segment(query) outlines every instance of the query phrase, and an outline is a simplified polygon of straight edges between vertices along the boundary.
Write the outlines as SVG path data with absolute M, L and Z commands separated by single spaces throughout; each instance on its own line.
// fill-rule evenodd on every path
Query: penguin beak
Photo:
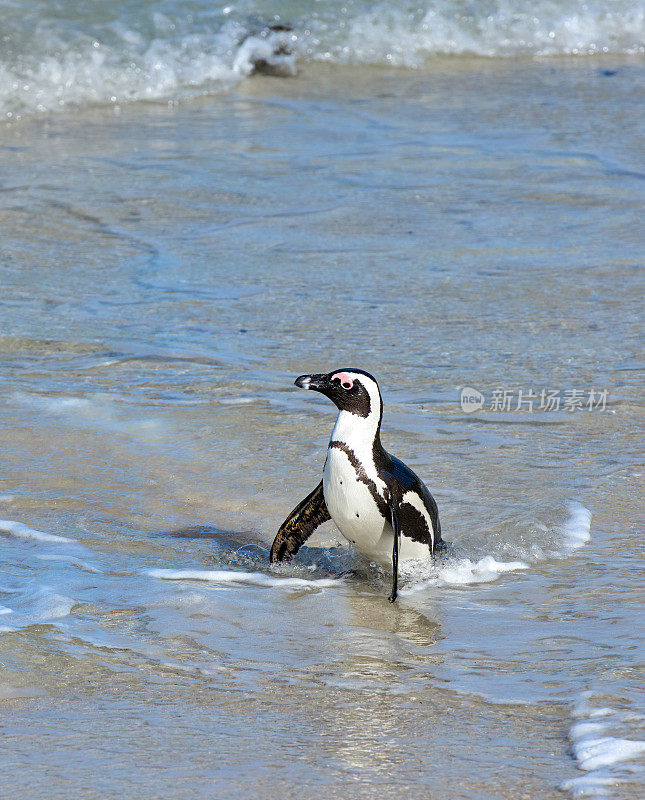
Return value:
M 297 378 L 294 383 L 300 388 L 322 392 L 324 392 L 328 387 L 328 375 L 324 374 L 314 374 L 310 375 L 302 375 Z

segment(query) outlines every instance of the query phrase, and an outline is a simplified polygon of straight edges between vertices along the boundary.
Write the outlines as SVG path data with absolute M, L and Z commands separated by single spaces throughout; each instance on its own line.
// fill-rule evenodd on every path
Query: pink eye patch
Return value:
M 354 381 L 348 373 L 344 372 L 340 372 L 332 375 L 332 380 L 340 380 L 342 387 L 347 390 L 351 389 L 354 385 Z

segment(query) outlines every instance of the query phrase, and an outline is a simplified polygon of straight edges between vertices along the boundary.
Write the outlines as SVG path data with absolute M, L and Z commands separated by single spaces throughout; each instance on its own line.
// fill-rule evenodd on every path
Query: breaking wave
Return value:
M 475 5 L 461 0 L 438 0 L 421 4 L 388 0 L 378 3 L 301 0 L 275 4 L 254 0 L 215 6 L 194 2 L 135 0 L 117 4 L 89 4 L 76 0 L 40 0 L 27 4 L 13 0 L 0 0 L 3 28 L 0 40 L 0 118 L 10 120 L 63 107 L 124 103 L 139 100 L 172 102 L 228 89 L 259 68 L 288 76 L 296 71 L 298 62 L 315 61 L 349 64 L 386 64 L 404 67 L 420 67 L 432 55 L 471 55 L 491 57 L 645 53 L 645 3 L 620 0 L 587 3 L 582 0 L 483 0 Z

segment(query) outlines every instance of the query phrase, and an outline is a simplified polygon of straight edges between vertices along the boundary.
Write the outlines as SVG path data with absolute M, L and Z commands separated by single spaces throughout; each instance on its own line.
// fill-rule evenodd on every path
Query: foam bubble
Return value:
M 578 768 L 589 774 L 571 779 L 561 784 L 560 788 L 570 791 L 574 797 L 591 796 L 606 796 L 606 788 L 620 781 L 612 774 L 611 767 L 615 764 L 628 761 L 645 752 L 645 741 L 614 736 L 604 735 L 609 728 L 623 725 L 630 714 L 621 714 L 614 709 L 607 707 L 594 707 L 591 702 L 593 697 L 592 692 L 583 692 L 572 712 L 572 717 L 576 720 L 569 730 L 569 737 Z
M 67 617 L 76 603 L 75 600 L 46 585 L 29 583 L 13 594 L 11 616 L 2 618 L 11 622 L 12 628 L 6 627 L 3 630 L 13 630 L 34 624 L 43 623 Z
M 361 3 L 342 28 L 330 19 L 324 19 L 315 26 L 317 39 L 329 48 L 325 51 L 314 49 L 314 57 L 350 63 L 386 63 L 419 68 L 430 55 L 474 55 L 488 57 L 511 57 L 521 55 L 587 55 L 606 52 L 643 52 L 644 9 L 636 4 L 614 0 L 611 12 L 605 4 L 597 5 L 578 0 L 500 0 L 465 6 L 454 0 L 435 0 L 429 8 L 416 5 L 407 8 L 398 2 L 385 2 L 365 7 Z
M 244 405 L 253 403 L 257 401 L 257 398 L 249 397 L 223 397 L 218 399 L 219 403 L 227 405 Z
M 50 542 L 69 543 L 75 541 L 69 538 L 47 533 L 30 528 L 23 524 L 15 521 L 5 520 L 0 520 L 0 532 L 13 536 L 18 538 L 46 542 Z
M 67 562 L 86 572 L 94 574 L 102 574 L 102 570 L 99 569 L 88 563 L 70 556 L 47 554 L 37 555 L 37 559 L 44 561 L 52 561 Z
M 288 577 L 284 578 L 271 576 L 258 572 L 247 572 L 220 570 L 188 570 L 154 569 L 146 572 L 149 576 L 166 580 L 182 580 L 203 581 L 221 583 L 235 583 L 269 587 L 289 588 L 306 587 L 330 587 L 338 584 L 338 579 L 308 579 Z
M 595 722 L 581 722 L 575 724 L 570 730 L 569 736 L 573 740 L 577 740 L 591 736 L 597 736 L 608 727 L 608 724 Z
M 45 621 L 53 619 L 57 619 L 68 616 L 76 602 L 74 599 L 54 592 L 44 592 L 35 605 L 33 613 L 34 617 L 34 621 Z
M 588 543 L 591 537 L 590 533 L 590 529 L 592 514 L 586 507 L 579 503 L 572 502 L 568 505 L 570 515 L 568 519 L 562 527 L 562 533 L 564 540 L 565 548 L 568 552 L 572 552 Z
M 641 741 L 610 737 L 603 737 L 595 739 L 589 739 L 585 738 L 573 744 L 573 751 L 580 768 L 586 771 L 591 771 L 633 758 L 635 756 L 645 752 L 645 741 Z
M 492 555 L 488 555 L 475 562 L 466 558 L 455 560 L 450 560 L 437 567 L 431 561 L 405 562 L 400 565 L 400 573 L 403 578 L 411 579 L 411 583 L 401 588 L 399 593 L 404 595 L 422 590 L 431 586 L 464 586 L 495 581 L 502 574 L 518 570 L 528 569 L 530 564 L 520 561 L 505 562 L 497 561 Z
M 468 559 L 464 559 L 451 566 L 444 567 L 439 574 L 439 582 L 448 585 L 464 585 L 494 581 L 503 573 L 519 570 L 528 569 L 529 565 L 521 561 L 507 562 L 499 562 L 491 556 L 487 556 L 474 563 Z
M 574 798 L 589 797 L 606 797 L 608 787 L 614 786 L 618 781 L 610 774 L 605 774 L 592 773 L 585 775 L 570 779 L 561 783 L 560 788 L 570 792 Z

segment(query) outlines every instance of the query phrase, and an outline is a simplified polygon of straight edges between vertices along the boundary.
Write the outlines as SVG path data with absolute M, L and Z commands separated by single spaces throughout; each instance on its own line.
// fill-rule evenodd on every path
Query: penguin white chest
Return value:
M 351 463 L 357 459 L 353 454 L 351 459 L 347 452 L 339 447 L 330 446 L 323 474 L 323 493 L 329 514 L 343 535 L 360 549 L 366 552 L 373 552 L 382 536 L 385 526 L 390 526 L 379 510 L 374 494 L 376 492 L 382 495 L 384 488 L 363 474 L 362 479 L 358 472 L 365 473 L 361 464 Z

